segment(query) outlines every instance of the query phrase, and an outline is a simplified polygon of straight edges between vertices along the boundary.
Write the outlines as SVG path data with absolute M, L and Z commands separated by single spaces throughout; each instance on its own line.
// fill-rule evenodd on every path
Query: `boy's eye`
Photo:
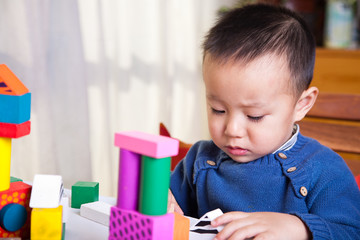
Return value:
M 223 110 L 219 110 L 212 108 L 211 107 L 212 112 L 216 114 L 222 114 L 226 112 Z
M 246 116 L 252 121 L 257 122 L 261 120 L 262 118 L 263 120 L 263 116 L 248 116 L 250 115 Z

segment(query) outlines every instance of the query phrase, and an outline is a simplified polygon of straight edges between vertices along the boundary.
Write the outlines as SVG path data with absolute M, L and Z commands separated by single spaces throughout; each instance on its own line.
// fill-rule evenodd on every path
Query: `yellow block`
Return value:
M 56 208 L 33 208 L 31 214 L 31 228 L 30 232 L 31 236 L 31 240 L 61 240 L 62 236 L 62 205 Z
M 0 191 L 4 191 L 9 189 L 10 187 L 10 172 L 11 152 L 11 138 L 8 138 L 0 137 Z

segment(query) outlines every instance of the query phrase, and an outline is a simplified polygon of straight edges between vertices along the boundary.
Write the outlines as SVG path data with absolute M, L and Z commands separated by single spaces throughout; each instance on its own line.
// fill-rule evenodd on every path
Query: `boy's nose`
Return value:
M 244 136 L 246 131 L 244 125 L 240 119 L 233 117 L 228 120 L 225 131 L 225 134 L 230 137 L 235 137 L 240 138 Z

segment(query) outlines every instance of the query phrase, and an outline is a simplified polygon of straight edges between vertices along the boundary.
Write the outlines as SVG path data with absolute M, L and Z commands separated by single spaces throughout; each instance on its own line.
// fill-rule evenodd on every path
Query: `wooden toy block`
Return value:
M 71 205 L 72 208 L 77 208 L 79 209 L 81 205 L 85 203 L 94 202 L 99 200 L 99 183 L 97 182 L 88 182 L 78 181 L 72 186 Z
M 30 203 L 30 208 L 56 208 L 59 206 L 60 202 L 63 192 L 63 183 L 61 175 L 42 175 L 38 174 L 34 176 L 32 189 Z
M 5 230 L 10 232 L 14 232 L 19 230 L 25 225 L 27 218 L 27 211 L 25 207 L 24 206 L 17 203 L 6 204 L 1 210 L 0 213 L 0 226 Z
M 112 207 L 111 210 L 109 228 L 110 233 L 109 235 L 109 239 L 140 239 L 159 240 L 157 239 L 166 240 L 173 240 L 174 219 L 174 215 L 171 213 L 165 215 L 159 216 L 150 216 L 144 215 L 135 211 L 121 209 L 116 207 Z
M 124 149 L 120 149 L 119 169 L 118 188 L 118 192 L 117 205 L 119 208 L 136 211 L 138 208 L 139 185 L 140 177 L 141 155 Z
M 31 232 L 30 230 L 32 240 L 62 240 L 62 225 L 63 227 L 62 218 L 62 207 L 61 205 L 56 208 L 33 208 L 31 214 Z
M 178 155 L 179 146 L 179 142 L 178 140 L 162 136 L 149 134 L 140 132 L 133 131 L 131 132 L 127 132 L 115 133 L 115 146 L 143 155 L 149 156 L 155 158 L 161 158 Z
M 23 180 L 22 179 L 10 176 L 10 183 L 14 182 L 18 182 L 19 181 L 23 182 Z
M 10 185 L 10 174 L 11 154 L 11 138 L 6 138 L 0 137 L 0 191 L 4 191 L 9 189 Z
M 0 94 L 0 122 L 18 124 L 25 122 L 30 120 L 31 100 L 31 93 L 25 93 L 27 94 L 17 96 Z
M 106 226 L 109 226 L 110 212 L 112 205 L 104 202 L 97 201 L 90 203 L 82 204 L 80 210 L 80 215 L 88 219 L 96 222 Z
M 26 87 L 16 76 L 5 64 L 0 64 L 0 94 L 15 95 L 22 95 L 29 92 L 29 91 Z
M 171 158 L 169 157 L 158 159 L 153 158 L 146 156 L 142 156 L 141 173 L 140 187 L 139 204 L 139 212 L 143 214 L 156 216 L 166 214 L 167 210 L 168 195 L 168 191 L 170 182 L 170 174 Z
M 6 222 L 3 222 L 0 228 L 0 238 L 5 238 L 20 237 L 26 239 L 30 238 L 30 214 L 31 210 L 29 206 L 30 195 L 31 191 L 31 186 L 20 181 L 10 183 L 10 187 L 8 190 L 0 192 L 0 211 L 3 216 L 8 216 L 8 214 L 13 215 L 13 217 L 20 218 L 16 220 L 19 220 L 24 218 L 23 212 L 21 215 L 21 209 L 19 212 L 20 205 L 24 207 L 27 213 L 26 220 L 22 227 L 16 231 L 12 231 L 6 230 L 6 226 L 9 226 L 7 221 L 8 217 L 2 218 L 6 220 Z M 12 218 L 12 223 L 18 226 L 21 224 Z M 10 204 L 19 204 L 14 208 L 12 206 L 11 208 L 7 207 Z M 9 214 L 13 211 L 18 212 L 15 214 Z M 15 208 L 18 209 L 18 211 L 14 210 Z M 10 227 L 11 230 L 15 229 Z
M 175 218 L 174 231 L 173 240 L 189 240 L 189 239 L 190 219 L 178 213 L 174 212 L 174 220 Z
M 0 122 L 0 137 L 13 138 L 19 138 L 29 134 L 30 132 L 31 127 L 31 123 L 30 121 L 26 121 L 26 122 L 19 124 L 8 123 L 4 123 Z

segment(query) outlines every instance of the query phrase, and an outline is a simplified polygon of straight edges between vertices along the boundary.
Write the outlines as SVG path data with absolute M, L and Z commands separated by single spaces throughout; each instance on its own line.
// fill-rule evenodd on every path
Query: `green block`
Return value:
M 157 216 L 166 214 L 167 212 L 168 191 L 170 182 L 170 173 L 171 158 L 169 157 L 157 159 L 142 155 L 141 172 L 140 188 L 139 201 L 139 212 L 143 214 L 148 215 Z
M 23 180 L 22 179 L 10 176 L 10 182 L 19 182 L 19 181 L 23 182 Z
M 65 240 L 65 235 L 66 229 L 65 231 L 66 226 L 65 222 L 63 222 L 62 229 L 62 239 L 60 240 Z
M 99 199 L 99 183 L 97 182 L 88 182 L 78 181 L 72 186 L 71 197 L 71 207 L 79 209 L 80 208 L 82 204 L 98 201 Z

